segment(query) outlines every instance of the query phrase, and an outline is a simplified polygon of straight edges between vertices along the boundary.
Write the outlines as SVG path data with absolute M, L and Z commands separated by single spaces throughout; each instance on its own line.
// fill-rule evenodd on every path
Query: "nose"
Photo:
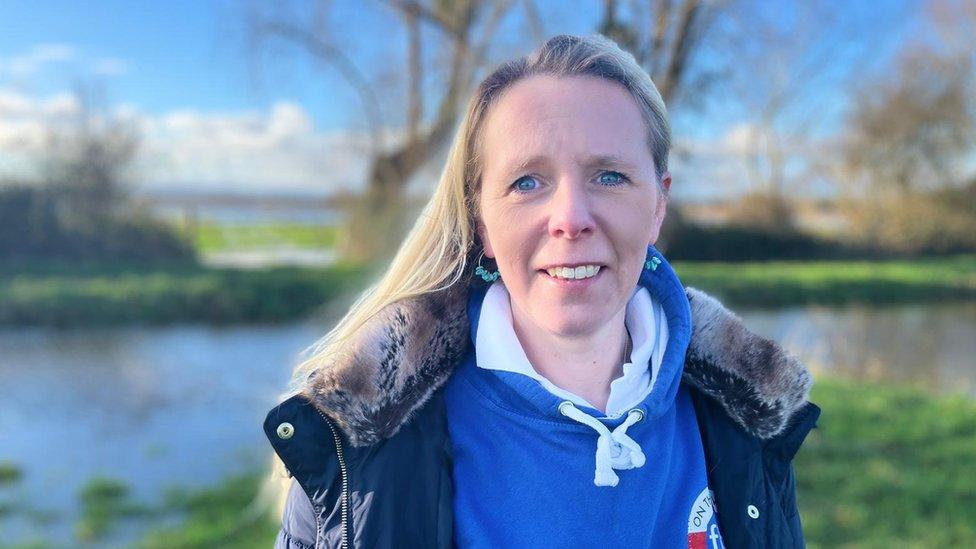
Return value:
M 557 186 L 550 203 L 549 236 L 573 239 L 578 238 L 584 234 L 594 232 L 594 221 L 588 197 L 582 184 L 577 181 L 568 181 Z

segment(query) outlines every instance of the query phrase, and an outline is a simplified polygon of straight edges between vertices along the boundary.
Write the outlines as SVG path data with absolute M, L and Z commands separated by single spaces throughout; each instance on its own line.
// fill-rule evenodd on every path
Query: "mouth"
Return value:
M 589 284 L 601 278 L 601 273 L 607 268 L 603 265 L 597 264 L 584 264 L 573 266 L 561 266 L 551 267 L 544 269 L 539 269 L 538 272 L 553 282 L 565 285 L 571 285 L 576 286 Z

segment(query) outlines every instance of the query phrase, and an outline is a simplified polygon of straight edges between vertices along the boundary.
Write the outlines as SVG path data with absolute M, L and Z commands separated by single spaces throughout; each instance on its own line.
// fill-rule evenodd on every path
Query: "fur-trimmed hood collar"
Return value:
M 448 378 L 471 344 L 467 308 L 468 286 L 456 283 L 452 288 L 391 304 L 368 321 L 344 350 L 338 353 L 310 375 L 301 393 L 340 427 L 354 446 L 370 445 L 391 436 Z M 752 435 L 765 440 L 783 431 L 792 415 L 805 404 L 812 382 L 809 373 L 799 361 L 774 342 L 748 330 L 737 316 L 704 292 L 689 287 L 684 289 L 690 308 L 691 334 L 685 357 L 683 379 L 720 403 L 732 419 Z

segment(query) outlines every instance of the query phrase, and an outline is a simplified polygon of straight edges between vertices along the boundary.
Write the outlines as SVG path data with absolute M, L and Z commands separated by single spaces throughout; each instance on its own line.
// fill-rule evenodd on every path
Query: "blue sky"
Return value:
M 83 2 L 5 0 L 0 9 L 0 176 L 15 176 L 29 170 L 42 150 L 38 134 L 45 120 L 71 112 L 71 92 L 77 82 L 101 81 L 110 107 L 131 118 L 144 134 L 144 146 L 137 167 L 141 182 L 160 188 L 266 192 L 285 191 L 326 192 L 340 188 L 355 188 L 363 173 L 362 141 L 348 135 L 349 128 L 363 124 L 356 96 L 336 75 L 280 48 L 249 48 L 245 26 L 245 2 L 217 1 L 122 2 L 118 1 Z M 740 160 L 714 153 L 748 128 L 748 114 L 719 94 L 706 109 L 675 113 L 675 139 L 687 141 L 688 149 L 708 152 L 701 158 L 676 162 L 695 193 L 710 194 L 742 186 Z M 336 39 L 364 51 L 365 66 L 374 66 L 397 54 L 401 40 L 394 17 L 374 2 L 362 2 L 373 9 L 358 9 L 359 2 L 336 2 L 331 16 Z M 859 22 L 857 32 L 881 32 L 877 44 L 897 45 L 897 36 L 910 26 L 901 19 L 914 13 L 914 2 L 909 0 L 867 5 L 836 4 Z M 596 0 L 569 2 L 575 9 L 561 10 L 566 3 L 540 0 L 547 32 L 590 33 L 598 16 Z M 807 108 L 824 110 L 819 131 L 830 134 L 840 119 L 843 92 L 826 83 L 808 101 Z M 528 30 L 517 9 L 501 29 L 497 51 L 522 53 L 508 46 Z M 768 16 L 774 21 L 789 19 L 793 11 L 777 9 Z M 872 57 L 877 63 L 891 52 L 879 47 Z M 884 23 L 872 26 L 871 17 Z M 435 165 L 426 176 L 436 176 Z M 846 40 L 842 34 L 828 39 Z
M 235 43 L 232 25 L 226 21 L 230 8 L 213 3 L 188 1 L 148 2 L 115 1 L 83 2 L 74 1 L 42 2 L 7 0 L 3 6 L 3 16 L 0 20 L 0 51 L 6 56 L 23 55 L 39 44 L 61 44 L 73 47 L 80 62 L 64 63 L 55 71 L 46 71 L 29 83 L 37 93 L 53 93 L 61 90 L 75 78 L 90 76 L 93 63 L 101 59 L 116 59 L 124 63 L 124 71 L 111 79 L 111 95 L 118 99 L 137 104 L 151 113 L 189 107 L 205 110 L 234 110 L 266 106 L 273 98 L 259 97 L 248 88 L 243 44 Z

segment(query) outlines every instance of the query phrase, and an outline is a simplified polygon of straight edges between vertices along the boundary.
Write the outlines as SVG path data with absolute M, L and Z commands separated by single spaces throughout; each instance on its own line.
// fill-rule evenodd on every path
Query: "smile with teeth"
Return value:
M 600 270 L 602 266 L 596 265 L 582 265 L 574 268 L 570 267 L 557 267 L 546 269 L 550 277 L 570 280 L 577 279 L 582 279 L 594 277 Z

